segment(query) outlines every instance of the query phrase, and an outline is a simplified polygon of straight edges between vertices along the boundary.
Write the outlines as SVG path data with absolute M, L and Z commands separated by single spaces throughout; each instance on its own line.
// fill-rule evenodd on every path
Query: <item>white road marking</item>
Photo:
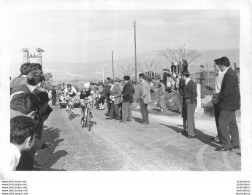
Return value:
M 230 164 L 229 160 L 228 159 L 228 151 L 226 151 L 222 153 L 222 157 L 224 164 L 228 169 L 228 170 L 233 171 L 234 171 L 234 170 Z
M 204 151 L 210 146 L 208 145 L 206 145 L 202 147 L 201 148 L 196 155 L 197 161 L 199 166 L 201 170 L 205 171 L 209 171 L 210 170 L 206 168 L 203 158 Z

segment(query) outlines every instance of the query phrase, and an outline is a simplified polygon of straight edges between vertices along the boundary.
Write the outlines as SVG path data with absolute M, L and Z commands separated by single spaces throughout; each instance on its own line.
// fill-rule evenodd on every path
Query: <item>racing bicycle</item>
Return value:
M 83 116 L 81 120 L 82 127 L 88 127 L 88 131 L 91 131 L 91 128 L 93 124 L 93 121 L 91 121 L 92 116 L 91 113 L 90 109 L 93 103 L 91 102 L 87 102 L 87 101 L 85 98 L 84 104 L 83 108 L 82 106 Z M 85 107 L 85 111 L 84 109 Z
M 69 97 L 68 99 L 67 97 L 67 101 L 68 113 L 69 120 L 71 121 L 74 115 L 73 109 L 74 107 L 74 98 L 73 97 Z

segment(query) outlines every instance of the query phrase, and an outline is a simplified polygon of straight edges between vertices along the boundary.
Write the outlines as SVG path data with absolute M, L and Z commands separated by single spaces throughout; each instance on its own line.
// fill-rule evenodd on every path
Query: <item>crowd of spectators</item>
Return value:
M 43 87 L 43 85 L 45 78 L 43 72 L 42 65 L 37 63 L 23 63 L 20 68 L 20 75 L 13 79 L 10 84 L 10 144 L 5 148 L 5 152 L 0 154 L 5 156 L 1 158 L 0 166 L 7 174 L 9 170 L 30 171 L 36 168 L 41 168 L 42 164 L 35 159 L 37 149 L 53 148 L 53 144 L 46 142 L 42 142 L 43 130 L 44 123 L 47 119 L 52 111 L 52 109 L 49 105 L 49 99 L 48 94 Z

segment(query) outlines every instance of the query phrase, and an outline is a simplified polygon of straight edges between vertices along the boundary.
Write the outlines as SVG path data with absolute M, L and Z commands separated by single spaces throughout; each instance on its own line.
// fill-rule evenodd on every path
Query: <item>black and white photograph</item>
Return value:
M 122 193 L 130 193 L 185 194 L 190 187 L 190 193 L 199 194 L 239 194 L 239 187 L 250 182 L 251 178 L 251 107 L 251 56 L 251 26 L 247 16 L 251 17 L 250 2 L 245 0 L 237 4 L 223 0 L 218 3 L 213 0 L 208 6 L 187 3 L 167 4 L 163 1 L 141 3 L 105 1 L 98 2 L 92 1 L 82 2 L 78 1 L 58 2 L 6 2 L 1 5 L 1 65 L 1 128 L 0 169 L 0 180 L 27 180 L 29 194 L 36 194 L 32 186 L 36 179 L 40 179 L 43 186 L 53 186 L 51 182 L 54 177 L 60 179 L 55 186 L 63 186 L 58 192 L 55 188 L 52 194 L 70 194 L 73 186 L 78 185 L 77 190 L 84 184 L 88 185 L 87 176 L 99 183 L 113 181 L 107 186 L 103 183 L 107 194 L 112 182 L 119 182 L 119 191 L 114 189 L 111 194 L 120 194 L 127 185 L 131 186 Z M 163 191 L 166 181 L 171 190 L 179 186 L 178 191 Z M 99 194 L 104 192 L 96 186 L 94 192 Z M 159 191 L 153 190 L 160 185 Z M 196 182 L 202 182 L 199 188 Z M 153 186 L 147 186 L 153 181 Z M 141 192 L 143 186 L 147 187 Z M 136 183 L 126 184 L 131 181 Z

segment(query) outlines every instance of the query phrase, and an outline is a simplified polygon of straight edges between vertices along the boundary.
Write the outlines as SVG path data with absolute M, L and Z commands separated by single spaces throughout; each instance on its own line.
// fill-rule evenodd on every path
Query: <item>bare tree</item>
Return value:
M 128 65 L 121 66 L 116 70 L 119 70 L 122 74 L 130 76 L 134 73 L 134 68 L 132 64 L 128 64 Z
M 147 61 L 140 63 L 138 63 L 137 66 L 138 71 L 142 72 L 157 71 L 160 69 L 159 62 L 154 62 L 153 60 L 150 62 L 145 62 Z
M 182 60 L 186 60 L 188 64 L 189 64 L 196 59 L 202 55 L 201 53 L 200 53 L 196 50 L 194 50 L 186 48 L 185 44 L 181 44 L 178 48 L 172 49 L 168 48 L 160 53 L 160 55 L 166 57 L 169 61 L 173 62 L 177 62 L 178 63 L 184 61 Z

